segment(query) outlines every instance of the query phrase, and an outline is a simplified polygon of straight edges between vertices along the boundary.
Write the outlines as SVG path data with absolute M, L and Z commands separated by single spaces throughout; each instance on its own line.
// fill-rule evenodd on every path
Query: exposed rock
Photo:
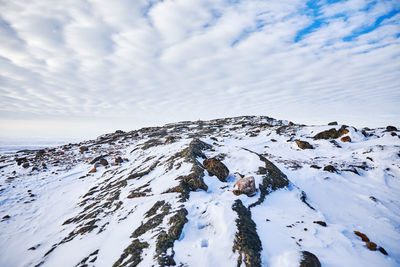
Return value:
M 314 149 L 314 147 L 309 143 L 305 141 L 296 140 L 296 143 L 299 148 L 304 149 Z
M 388 255 L 387 251 L 382 247 L 378 247 L 380 248 L 378 249 L 382 254 L 387 255 Z
M 40 150 L 36 152 L 36 157 L 40 157 L 44 155 L 45 154 L 45 150 Z
M 373 251 L 377 250 L 377 244 L 373 242 L 366 242 L 366 245 L 368 249 Z
M 104 166 L 107 166 L 108 165 L 108 161 L 105 159 L 103 158 L 99 160 L 99 163 Z
M 249 177 L 239 179 L 235 184 L 235 187 L 236 185 L 238 189 L 237 190 L 233 190 L 233 193 L 236 195 L 245 194 L 249 196 L 253 195 L 256 191 L 255 182 L 255 180 L 253 176 L 249 176 Z
M 212 176 L 216 176 L 220 181 L 225 182 L 226 182 L 226 178 L 228 177 L 229 173 L 229 171 L 227 167 L 220 161 L 214 158 L 210 158 L 203 161 L 203 165 L 211 177 Z
M 370 241 L 368 237 L 366 237 L 368 236 L 358 231 L 354 231 L 354 234 L 358 236 L 363 240 L 361 241 L 368 242 Z
M 30 166 L 28 162 L 26 162 L 22 164 L 23 169 L 24 168 L 28 168 Z
M 6 216 L 3 216 L 2 220 L 6 220 L 10 219 L 10 216 L 8 215 L 4 215 Z
M 90 173 L 95 173 L 97 171 L 95 167 L 88 172 Z
M 233 252 L 239 252 L 239 257 L 237 262 L 237 266 L 242 266 L 243 261 L 245 263 L 246 267 L 261 266 L 261 259 L 260 252 L 262 248 L 261 242 L 256 230 L 256 225 L 251 218 L 251 211 L 244 206 L 241 200 L 236 200 L 232 207 L 233 210 L 237 212 L 238 216 L 236 220 L 236 224 L 238 231 L 235 235 L 235 238 L 233 248 Z
M 396 127 L 394 126 L 387 126 L 386 129 L 386 131 L 398 131 Z
M 16 161 L 18 166 L 24 163 L 25 162 L 27 162 L 27 158 L 25 157 L 23 158 L 16 158 L 15 161 Z
M 345 136 L 340 139 L 342 142 L 351 142 L 351 137 L 349 136 Z
M 323 170 L 326 171 L 333 173 L 336 173 L 337 171 L 335 167 L 331 165 L 328 165 L 324 167 Z
M 322 168 L 317 165 L 314 164 L 309 167 L 311 168 L 320 169 Z
M 300 263 L 299 267 L 321 267 L 321 264 L 318 258 L 313 254 L 307 251 L 302 251 L 302 259 Z
M 328 227 L 327 226 L 326 222 L 322 221 L 315 221 L 312 223 L 318 224 L 324 227 Z
M 337 121 L 334 121 L 327 124 L 331 126 L 332 125 L 338 125 Z
M 123 160 L 120 156 L 115 159 L 115 163 L 122 163 L 123 161 Z
M 82 146 L 79 148 L 80 152 L 80 153 L 84 153 L 84 152 L 89 150 L 87 146 Z
M 314 140 L 323 139 L 336 139 L 350 132 L 349 131 L 349 130 L 345 128 L 348 126 L 344 125 L 338 130 L 337 130 L 334 128 L 321 132 L 314 136 Z

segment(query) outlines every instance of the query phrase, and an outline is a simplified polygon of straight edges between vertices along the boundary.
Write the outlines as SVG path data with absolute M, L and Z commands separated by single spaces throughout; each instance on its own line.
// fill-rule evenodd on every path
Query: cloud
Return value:
M 30 135 L 14 125 L 35 121 L 39 129 L 49 127 L 48 121 L 65 121 L 68 127 L 84 127 L 90 122 L 94 134 L 101 134 L 110 125 L 125 129 L 189 119 L 203 119 L 250 114 L 266 115 L 306 123 L 321 123 L 330 120 L 339 120 L 349 124 L 368 125 L 399 124 L 400 112 L 400 6 L 398 1 L 305 1 L 295 0 L 274 1 L 180 0 L 150 1 L 102 1 L 96 0 L 59 2 L 14 0 L 0 2 L 0 131 L 11 133 L 13 128 L 21 135 Z M 61 123 L 55 125 L 61 135 L 66 132 Z

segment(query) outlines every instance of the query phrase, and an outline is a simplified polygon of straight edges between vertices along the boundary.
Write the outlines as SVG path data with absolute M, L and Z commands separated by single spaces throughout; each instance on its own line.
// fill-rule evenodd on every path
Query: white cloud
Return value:
M 46 124 L 52 120 L 70 122 L 68 127 L 85 127 L 89 121 L 94 134 L 100 134 L 107 124 L 126 129 L 180 120 L 231 116 L 249 114 L 267 115 L 307 123 L 318 123 L 335 120 L 358 125 L 366 124 L 381 125 L 388 123 L 400 124 L 400 63 L 399 14 L 393 14 L 380 21 L 378 27 L 373 27 L 378 19 L 399 8 L 397 1 L 344 1 L 320 6 L 317 18 L 301 0 L 269 1 L 182 0 L 150 1 L 102 1 L 98 0 L 61 2 L 16 0 L 0 2 L 0 118 L 0 131 L 10 133 L 13 129 L 22 135 L 29 135 L 14 125 L 35 121 L 39 129 L 52 127 Z M 295 36 L 318 20 L 323 24 L 306 31 L 296 43 Z M 55 124 L 61 136 L 65 131 L 61 124 Z

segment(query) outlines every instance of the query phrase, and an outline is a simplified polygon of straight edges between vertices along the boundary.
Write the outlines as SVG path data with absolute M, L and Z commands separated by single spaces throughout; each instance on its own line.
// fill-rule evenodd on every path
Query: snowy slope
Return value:
M 0 266 L 166 266 L 171 265 L 188 266 L 299 266 L 304 250 L 315 255 L 323 266 L 400 266 L 400 138 L 396 129 L 357 129 L 340 125 L 312 126 L 298 125 L 265 117 L 238 117 L 209 121 L 183 122 L 128 132 L 119 131 L 102 136 L 95 140 L 40 150 L 30 150 L 0 156 Z M 218 158 L 230 171 L 226 182 L 221 181 L 204 170 L 203 161 L 207 158 Z M 242 177 L 254 176 L 257 192 L 252 196 L 233 194 L 235 182 Z M 351 137 L 351 142 L 342 142 L 341 138 L 315 139 L 314 135 L 333 128 L 348 130 L 342 135 Z M 354 231 L 366 234 L 371 241 L 377 244 L 376 250 L 370 250 Z M 300 149 L 295 140 L 307 141 L 314 149 Z M 323 169 L 329 164 L 334 168 L 329 171 Z

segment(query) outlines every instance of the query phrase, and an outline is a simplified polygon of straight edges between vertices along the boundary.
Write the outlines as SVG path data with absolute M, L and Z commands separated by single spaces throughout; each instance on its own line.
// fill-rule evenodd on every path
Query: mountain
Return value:
M 95 140 L 38 150 L 25 150 L 0 156 L 0 266 L 251 266 L 400 266 L 400 134 L 395 127 L 358 129 L 333 122 L 322 126 L 308 126 L 266 117 L 247 116 L 206 121 L 184 122 L 126 132 L 120 131 L 100 136 Z

